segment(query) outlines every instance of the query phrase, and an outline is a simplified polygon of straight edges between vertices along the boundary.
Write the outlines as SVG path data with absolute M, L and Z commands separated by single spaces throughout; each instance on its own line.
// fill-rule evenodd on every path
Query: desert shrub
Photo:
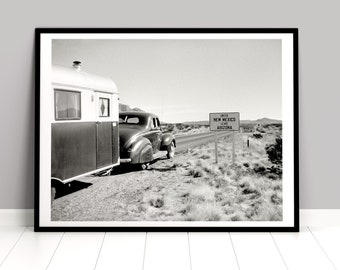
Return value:
M 277 195 L 278 194 L 273 194 L 271 197 L 272 204 L 273 203 L 279 205 L 283 204 L 282 203 L 282 198 Z
M 281 190 L 282 190 L 282 183 L 280 182 L 276 182 L 278 183 L 273 184 L 272 188 L 274 191 Z
M 282 210 L 280 207 L 272 205 L 264 204 L 262 204 L 257 210 L 257 214 L 254 220 L 261 221 L 281 221 L 282 219 Z
M 223 200 L 223 193 L 220 191 L 216 191 L 214 197 L 215 195 L 215 199 L 218 203 L 219 202 Z
M 253 166 L 253 171 L 258 174 L 262 174 L 261 175 L 265 174 L 267 170 L 266 169 L 265 167 L 257 163 L 256 162 Z
M 204 154 L 199 157 L 204 160 L 206 159 L 210 159 L 210 155 Z
M 212 203 L 208 203 L 201 205 L 197 206 L 190 211 L 186 219 L 188 221 L 217 221 L 221 220 L 222 216 L 222 213 L 220 208 L 216 207 L 216 205 Z
M 221 175 L 221 172 L 217 166 L 210 164 L 202 164 L 202 169 L 207 173 L 214 176 L 218 176 Z
M 279 178 L 279 175 L 274 173 L 269 172 L 269 173 L 266 174 L 266 175 L 269 179 L 276 180 Z
M 279 175 L 282 174 L 282 166 L 276 165 L 274 165 L 269 168 L 267 168 L 268 172 Z
M 149 204 L 152 206 L 156 208 L 160 208 L 164 206 L 164 198 L 159 196 L 155 196 L 157 197 L 153 197 L 149 199 Z
M 276 136 L 276 140 L 274 144 L 271 144 L 265 147 L 265 149 L 267 153 L 269 161 L 271 161 L 273 164 L 282 165 L 282 139 L 279 135 L 277 138 Z
M 241 215 L 236 214 L 232 216 L 231 217 L 231 221 L 240 221 L 243 219 L 239 216 Z
M 197 186 L 191 190 L 189 197 L 189 200 L 196 203 L 199 202 L 209 201 L 213 201 L 215 197 L 215 193 L 213 189 L 208 185 L 204 184 Z
M 190 169 L 188 173 L 188 176 L 193 176 L 194 178 L 201 177 L 205 174 L 203 173 L 202 169 L 198 168 L 194 168 L 196 169 Z
M 194 166 L 195 162 L 192 160 L 187 160 L 186 165 L 187 166 L 192 166 L 190 167 Z
M 246 195 L 249 194 L 254 194 L 255 196 L 256 197 L 261 195 L 260 191 L 253 185 L 248 185 L 250 184 L 246 185 L 245 185 L 242 191 L 242 193 Z
M 186 205 L 178 211 L 180 213 L 184 215 L 188 214 L 190 212 L 194 209 L 194 205 L 189 203 L 189 204 Z
M 224 196 L 223 201 L 221 204 L 221 206 L 226 206 L 230 207 L 230 206 L 234 205 L 234 198 L 232 197 L 228 197 Z M 231 207 L 229 210 L 232 209 Z
M 201 167 L 203 164 L 202 160 L 198 159 L 200 160 L 197 160 L 195 164 L 197 164 L 195 165 Z
M 262 193 L 270 188 L 271 184 L 269 181 L 262 177 L 260 178 L 244 177 L 239 183 L 239 187 L 242 188 L 242 193 L 245 194 L 255 193 L 261 195 Z
M 224 163 L 220 165 L 219 164 L 218 168 L 222 174 L 226 173 L 228 168 L 228 164 L 226 163 Z
M 221 176 L 218 176 L 220 177 L 217 177 L 212 180 L 213 184 L 214 187 L 218 189 L 221 188 L 227 187 L 229 184 L 229 178 L 224 176 L 225 177 Z
M 267 177 L 271 179 L 276 180 L 280 178 L 281 178 L 282 174 L 282 165 L 280 164 L 276 164 L 274 165 L 269 168 L 267 168 L 268 174 L 267 172 Z
M 264 136 L 260 133 L 253 133 L 252 137 L 258 139 L 264 138 L 262 137 Z
M 186 193 L 183 193 L 180 197 L 184 198 L 188 198 L 190 194 L 189 192 L 184 192 Z

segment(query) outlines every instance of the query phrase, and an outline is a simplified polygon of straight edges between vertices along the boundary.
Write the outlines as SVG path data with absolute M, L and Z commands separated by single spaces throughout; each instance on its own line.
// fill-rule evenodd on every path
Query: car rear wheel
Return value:
M 175 153 L 175 145 L 173 141 L 172 141 L 169 147 L 168 146 L 167 158 L 170 159 L 174 157 Z

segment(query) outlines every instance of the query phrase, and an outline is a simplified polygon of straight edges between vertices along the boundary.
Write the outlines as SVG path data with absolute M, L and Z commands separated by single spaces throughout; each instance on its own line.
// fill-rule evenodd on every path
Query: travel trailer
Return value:
M 119 164 L 119 100 L 118 91 L 115 84 L 111 79 L 83 72 L 79 61 L 75 61 L 72 67 L 68 67 L 52 66 L 52 79 L 51 92 L 53 103 L 53 108 L 51 117 L 52 121 L 51 126 L 51 162 L 52 198 L 54 198 L 55 187 L 62 183 L 68 183 L 77 178 L 87 175 L 110 169 Z

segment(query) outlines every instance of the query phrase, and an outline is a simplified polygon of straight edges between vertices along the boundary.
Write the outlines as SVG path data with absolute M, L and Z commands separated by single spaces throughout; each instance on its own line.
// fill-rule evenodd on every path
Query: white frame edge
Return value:
M 340 209 L 300 209 L 300 226 L 340 226 Z M 0 226 L 34 226 L 34 209 L 0 209 Z

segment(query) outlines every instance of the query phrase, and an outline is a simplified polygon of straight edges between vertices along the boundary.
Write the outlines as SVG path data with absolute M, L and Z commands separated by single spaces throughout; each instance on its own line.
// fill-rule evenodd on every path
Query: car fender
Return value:
M 172 143 L 170 142 L 174 142 L 175 148 L 176 146 L 176 142 L 175 137 L 174 135 L 169 133 L 166 133 L 162 135 L 161 150 L 167 150 L 169 145 Z
M 144 163 L 152 161 L 153 157 L 152 145 L 151 144 L 149 140 L 143 137 L 140 137 L 133 143 L 130 156 L 132 165 L 133 164 Z

